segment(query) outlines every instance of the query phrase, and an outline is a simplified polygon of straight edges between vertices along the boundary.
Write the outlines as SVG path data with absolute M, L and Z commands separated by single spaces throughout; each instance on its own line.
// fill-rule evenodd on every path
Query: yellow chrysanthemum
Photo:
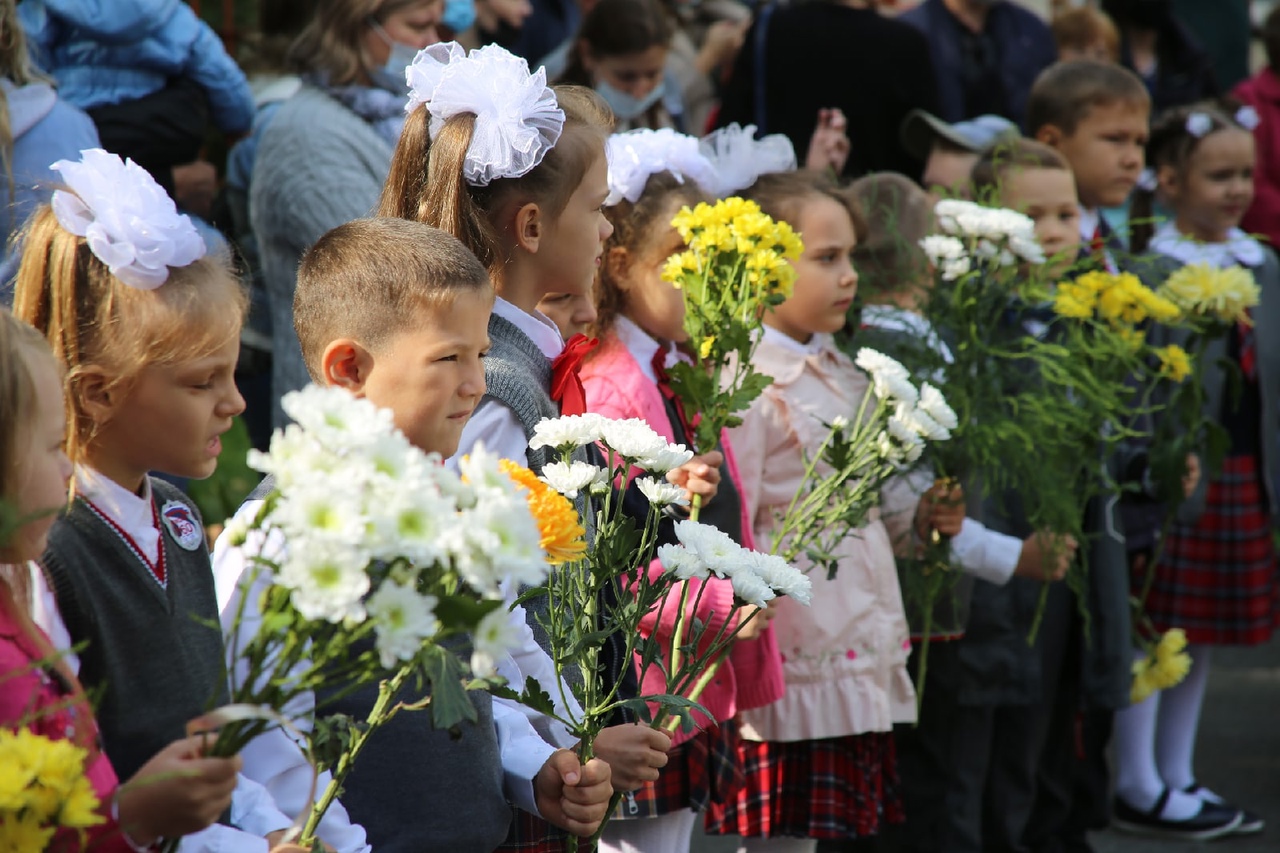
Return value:
M 1248 309 L 1259 304 L 1260 289 L 1253 275 L 1248 269 L 1234 266 L 1224 269 L 1218 269 L 1206 264 L 1198 263 L 1186 265 L 1171 275 L 1160 288 L 1160 293 L 1178 306 L 1182 311 L 1225 323 L 1248 320 Z
M 701 343 L 699 350 L 699 354 L 702 359 L 706 359 L 710 357 L 715 340 L 715 336 L 707 336 Z
M 0 814 L 6 815 L 0 828 L 7 839 L 17 839 L 18 847 L 5 847 L 6 841 L 0 840 L 0 849 L 41 849 L 58 828 L 83 829 L 103 822 L 103 817 L 98 813 L 99 801 L 84 774 L 85 750 L 68 740 L 53 740 L 24 729 L 0 731 Z M 29 843 L 35 847 L 20 846 Z
M 56 827 L 46 827 L 34 815 L 24 815 L 20 817 L 8 818 L 0 822 L 0 850 L 9 851 L 42 851 L 46 850 L 56 831 Z
M 1132 667 L 1133 679 L 1131 686 L 1131 704 L 1138 704 L 1146 700 L 1158 689 L 1152 675 L 1153 662 L 1151 658 L 1145 657 L 1139 661 L 1135 661 Z
M 1053 309 L 1056 314 L 1063 317 L 1078 319 L 1087 319 L 1093 317 L 1094 303 L 1081 298 L 1077 293 L 1061 287 L 1055 295 L 1053 303 Z
M 1152 679 L 1158 689 L 1167 689 L 1175 686 L 1183 680 L 1189 671 L 1192 661 L 1185 651 L 1187 644 L 1185 634 L 1181 629 L 1170 629 L 1161 638 L 1155 649 L 1154 662 L 1150 669 Z
M 1191 361 L 1189 356 L 1183 348 L 1174 344 L 1155 349 L 1155 353 L 1160 362 L 1160 375 L 1173 381 L 1179 383 L 1185 380 L 1192 372 Z
M 570 501 L 537 478 L 532 471 L 509 460 L 503 459 L 499 464 L 502 471 L 527 492 L 527 501 L 531 512 L 539 525 L 541 536 L 540 545 L 546 553 L 549 564 L 556 565 L 581 558 L 586 551 L 585 532 L 577 511 Z
M 1131 351 L 1136 353 L 1144 345 L 1146 338 L 1146 332 L 1129 326 L 1120 326 L 1114 329 L 1118 337 Z

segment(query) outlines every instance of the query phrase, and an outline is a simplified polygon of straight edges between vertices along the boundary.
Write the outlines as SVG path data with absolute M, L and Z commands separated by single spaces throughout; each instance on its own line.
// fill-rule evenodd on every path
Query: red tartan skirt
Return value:
M 732 719 L 710 726 L 669 751 L 667 765 L 662 769 L 657 782 L 649 782 L 624 797 L 614 815 L 613 820 L 638 819 L 663 815 L 687 809 L 703 812 L 712 802 L 733 797 L 743 780 L 738 763 L 740 736 L 737 722 Z
M 887 825 L 905 822 L 892 733 L 868 733 L 837 738 L 792 742 L 759 742 L 742 740 L 739 752 L 745 781 L 735 798 L 711 803 L 705 826 L 708 833 L 752 837 L 792 837 L 816 839 L 848 839 L 875 836 Z
M 1191 644 L 1256 645 L 1269 641 L 1280 616 L 1280 575 L 1258 458 L 1254 456 L 1231 456 L 1224 460 L 1222 471 L 1208 486 L 1205 511 L 1195 526 L 1174 525 L 1165 541 L 1145 608 L 1157 629 L 1182 628 Z M 1135 575 L 1132 579 L 1133 594 L 1140 596 L 1145 578 Z
M 569 833 L 554 826 L 540 818 L 519 808 L 515 808 L 512 822 L 507 839 L 494 853 L 502 853 L 509 851 L 535 851 L 535 853 L 565 853 L 568 849 Z M 579 845 L 579 851 L 588 851 L 591 847 L 584 842 Z

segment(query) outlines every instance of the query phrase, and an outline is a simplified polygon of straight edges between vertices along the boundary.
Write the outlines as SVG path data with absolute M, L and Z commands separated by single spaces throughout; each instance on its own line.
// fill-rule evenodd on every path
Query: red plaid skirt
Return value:
M 613 819 L 620 820 L 654 817 L 686 809 L 702 812 L 714 801 L 732 798 L 743 781 L 738 762 L 740 738 L 737 721 L 728 720 L 703 730 L 689 740 L 671 749 L 668 755 L 668 764 L 662 769 L 657 782 L 650 782 L 623 798 Z
M 1256 645 L 1269 640 L 1280 616 L 1280 575 L 1258 458 L 1253 456 L 1232 456 L 1225 459 L 1221 473 L 1208 485 L 1205 511 L 1195 526 L 1174 525 L 1166 539 L 1145 609 L 1159 631 L 1182 627 L 1190 643 Z M 1144 578 L 1134 574 L 1132 591 L 1140 596 Z
M 742 741 L 739 752 L 745 779 L 736 799 L 713 802 L 706 820 L 707 833 L 753 837 L 792 837 L 818 839 L 845 839 L 875 836 L 887 825 L 905 822 L 892 733 L 868 733 L 837 738 L 794 742 L 770 742 Z
M 509 851 L 535 851 L 535 853 L 565 853 L 568 849 L 568 833 L 521 809 L 515 808 L 512 822 L 507 839 L 494 853 L 502 853 Z M 591 848 L 587 843 L 581 843 L 578 849 L 584 853 Z

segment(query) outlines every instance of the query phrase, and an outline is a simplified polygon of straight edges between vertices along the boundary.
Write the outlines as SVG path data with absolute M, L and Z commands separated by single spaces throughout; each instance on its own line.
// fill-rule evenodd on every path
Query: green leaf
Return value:
M 478 714 L 463 685 L 463 670 L 456 656 L 440 646 L 430 646 L 420 657 L 423 675 L 430 682 L 432 697 L 431 705 L 433 724 L 437 729 L 451 729 L 465 721 L 475 722 Z

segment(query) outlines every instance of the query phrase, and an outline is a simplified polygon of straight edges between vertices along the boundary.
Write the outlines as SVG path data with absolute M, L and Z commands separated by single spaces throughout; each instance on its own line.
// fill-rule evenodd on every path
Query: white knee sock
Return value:
M 1113 743 L 1116 771 L 1116 796 L 1131 807 L 1146 813 L 1155 806 L 1166 784 L 1159 773 L 1155 753 L 1155 742 L 1158 716 L 1164 699 L 1162 692 L 1157 692 L 1146 700 L 1116 713 Z M 1173 789 L 1160 817 L 1172 820 L 1186 819 L 1199 813 L 1201 801 L 1170 785 Z M 1146 654 L 1137 652 L 1136 658 L 1141 659 Z
M 685 809 L 656 817 L 629 820 L 615 820 L 608 823 L 600 840 L 599 849 L 602 853 L 689 853 L 692 833 L 699 815 L 691 809 Z
M 1195 781 L 1193 765 L 1195 741 L 1210 668 L 1210 646 L 1196 645 L 1187 648 L 1192 660 L 1192 665 L 1185 679 L 1175 687 L 1162 691 L 1156 730 L 1155 755 L 1161 777 L 1170 788 L 1181 791 Z
M 738 853 L 816 853 L 817 841 L 813 839 L 781 838 L 743 838 Z

